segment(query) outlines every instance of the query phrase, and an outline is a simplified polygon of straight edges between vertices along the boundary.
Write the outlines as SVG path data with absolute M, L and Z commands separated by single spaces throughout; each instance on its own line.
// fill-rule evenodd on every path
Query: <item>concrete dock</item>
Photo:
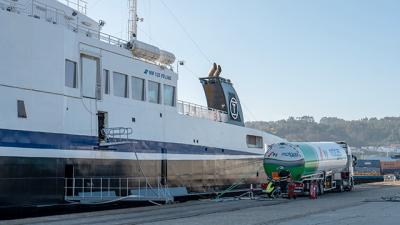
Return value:
M 400 183 L 395 181 L 390 183 L 383 183 L 369 184 L 357 186 L 353 192 L 337 193 L 328 193 L 316 200 L 310 200 L 304 197 L 293 200 L 280 199 L 276 200 L 237 200 L 227 199 L 221 202 L 210 200 L 203 200 L 170 205 L 123 209 L 74 214 L 6 221 L 1 221 L 0 224 L 15 225 L 19 224 L 52 225 L 108 224 L 112 225 L 133 224 L 157 224 L 168 225 L 173 224 L 192 225 L 199 224 L 216 225 L 249 224 L 253 225 L 274 224 L 284 225 L 293 224 L 315 224 L 341 225 L 348 224 L 362 225 L 373 224 L 400 224 Z

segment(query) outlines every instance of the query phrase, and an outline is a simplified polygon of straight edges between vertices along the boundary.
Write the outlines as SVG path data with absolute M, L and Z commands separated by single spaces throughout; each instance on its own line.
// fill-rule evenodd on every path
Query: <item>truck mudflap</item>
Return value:
M 302 194 L 304 191 L 304 184 L 299 182 L 295 182 L 297 183 L 294 183 L 294 192 L 298 194 Z

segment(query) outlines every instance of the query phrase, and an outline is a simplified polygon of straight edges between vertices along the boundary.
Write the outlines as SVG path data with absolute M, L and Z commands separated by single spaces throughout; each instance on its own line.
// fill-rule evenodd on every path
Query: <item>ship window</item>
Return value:
M 27 118 L 27 115 L 24 101 L 20 100 L 17 100 L 17 106 L 18 118 Z
M 263 148 L 263 138 L 259 136 L 247 135 L 246 142 L 247 142 L 247 146 L 250 148 Z
M 132 87 L 132 98 L 136 100 L 144 101 L 145 100 L 144 95 L 145 91 L 144 84 L 144 79 L 136 78 L 137 77 L 132 77 L 131 83 Z
M 104 93 L 108 95 L 110 94 L 110 75 L 109 70 L 104 69 L 103 72 L 103 79 Z
M 65 86 L 72 88 L 77 88 L 77 71 L 76 66 L 77 68 L 76 62 L 70 61 L 72 60 L 66 60 L 65 63 Z
M 149 102 L 154 103 L 160 104 L 160 83 L 155 82 L 151 81 L 149 81 L 148 84 L 148 96 Z
M 113 79 L 113 91 L 115 96 L 121 97 L 128 98 L 128 76 L 120 73 L 114 72 Z
M 175 106 L 175 87 L 168 85 L 164 85 L 164 89 L 163 93 L 164 99 L 164 104 L 170 106 Z

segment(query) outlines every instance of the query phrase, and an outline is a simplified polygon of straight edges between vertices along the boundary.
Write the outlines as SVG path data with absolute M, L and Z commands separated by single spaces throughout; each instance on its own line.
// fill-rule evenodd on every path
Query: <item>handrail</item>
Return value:
M 133 129 L 131 128 L 118 127 L 114 128 L 104 128 L 103 130 L 105 135 L 113 136 L 114 137 L 119 136 L 123 136 L 127 135 L 128 136 L 132 134 L 133 133 Z
M 62 0 L 65 2 L 67 6 L 73 8 L 71 7 L 75 7 L 75 9 L 76 9 L 80 12 L 86 15 L 87 11 L 87 3 L 88 5 L 87 1 L 81 0 Z
M 103 42 L 121 47 L 129 41 L 102 32 L 99 30 L 95 30 L 88 27 L 80 25 L 75 18 L 70 15 L 67 15 L 65 11 L 61 9 L 56 8 L 43 3 L 37 0 L 29 0 L 24 4 L 10 0 L 0 0 L 0 6 L 5 6 L 7 11 L 16 12 L 20 14 L 23 14 L 39 19 L 43 18 L 48 21 L 56 24 L 60 24 L 75 32 L 82 33 L 89 37 L 95 38 Z M 76 4 L 87 3 L 83 0 L 64 0 L 68 5 L 75 4 L 72 2 L 77 2 Z
M 159 177 L 154 177 L 150 178 L 144 177 L 78 177 L 76 178 L 65 178 L 64 195 L 67 200 L 70 197 L 78 197 L 82 199 L 89 198 L 98 198 L 102 199 L 107 198 L 127 197 L 131 196 L 139 199 L 152 196 L 163 198 L 171 197 L 167 185 L 162 185 L 163 178 Z M 163 183 L 167 183 L 165 179 Z
M 227 122 L 228 120 L 228 116 L 227 112 L 203 106 L 196 104 L 178 100 L 177 105 L 178 113 L 185 115 L 194 117 L 199 118 L 206 119 L 219 122 Z
M 55 8 L 42 3 L 37 0 L 27 0 L 27 5 L 20 4 L 12 0 L 0 0 L 0 9 L 6 10 L 10 12 L 14 12 L 18 14 L 24 14 L 37 19 L 40 19 L 44 18 L 45 20 L 54 24 L 60 24 L 64 26 L 68 29 L 74 32 L 82 34 L 90 38 L 93 38 L 105 43 L 123 48 L 125 48 L 128 41 L 105 33 L 101 32 L 100 27 L 96 30 L 92 29 L 87 26 L 80 25 L 79 20 L 79 16 L 74 16 L 66 14 L 64 10 Z M 134 56 L 132 58 L 138 59 L 151 64 L 160 65 L 159 63 L 146 60 L 142 58 L 138 58 Z M 84 6 L 84 12 L 80 12 L 84 14 L 86 13 L 86 6 Z M 172 70 L 172 66 L 171 65 L 167 67 Z M 74 0 L 81 2 L 85 2 L 82 0 Z M 70 0 L 69 4 L 73 4 Z
M 131 134 L 133 134 L 133 130 L 132 128 L 116 127 L 114 128 L 103 128 L 101 132 L 102 132 L 103 135 L 105 135 L 106 141 L 108 143 L 112 142 L 124 140 L 122 141 L 128 141 Z

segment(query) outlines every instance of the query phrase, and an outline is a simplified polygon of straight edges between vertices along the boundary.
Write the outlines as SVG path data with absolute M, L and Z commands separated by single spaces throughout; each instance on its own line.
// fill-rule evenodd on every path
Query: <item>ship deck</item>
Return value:
M 59 225 L 66 224 L 138 224 L 183 224 L 187 225 L 196 224 L 282 224 L 360 224 L 397 224 L 400 219 L 398 212 L 400 208 L 399 199 L 383 200 L 383 197 L 392 197 L 400 194 L 400 182 L 366 184 L 357 186 L 355 191 L 343 193 L 329 193 L 316 200 L 310 200 L 304 197 L 289 201 L 284 199 L 272 200 L 239 200 L 225 199 L 224 201 L 202 200 L 170 205 L 123 209 L 64 215 L 24 219 L 20 220 L 4 221 L 0 223 L 9 225 L 22 224 L 55 224 Z

